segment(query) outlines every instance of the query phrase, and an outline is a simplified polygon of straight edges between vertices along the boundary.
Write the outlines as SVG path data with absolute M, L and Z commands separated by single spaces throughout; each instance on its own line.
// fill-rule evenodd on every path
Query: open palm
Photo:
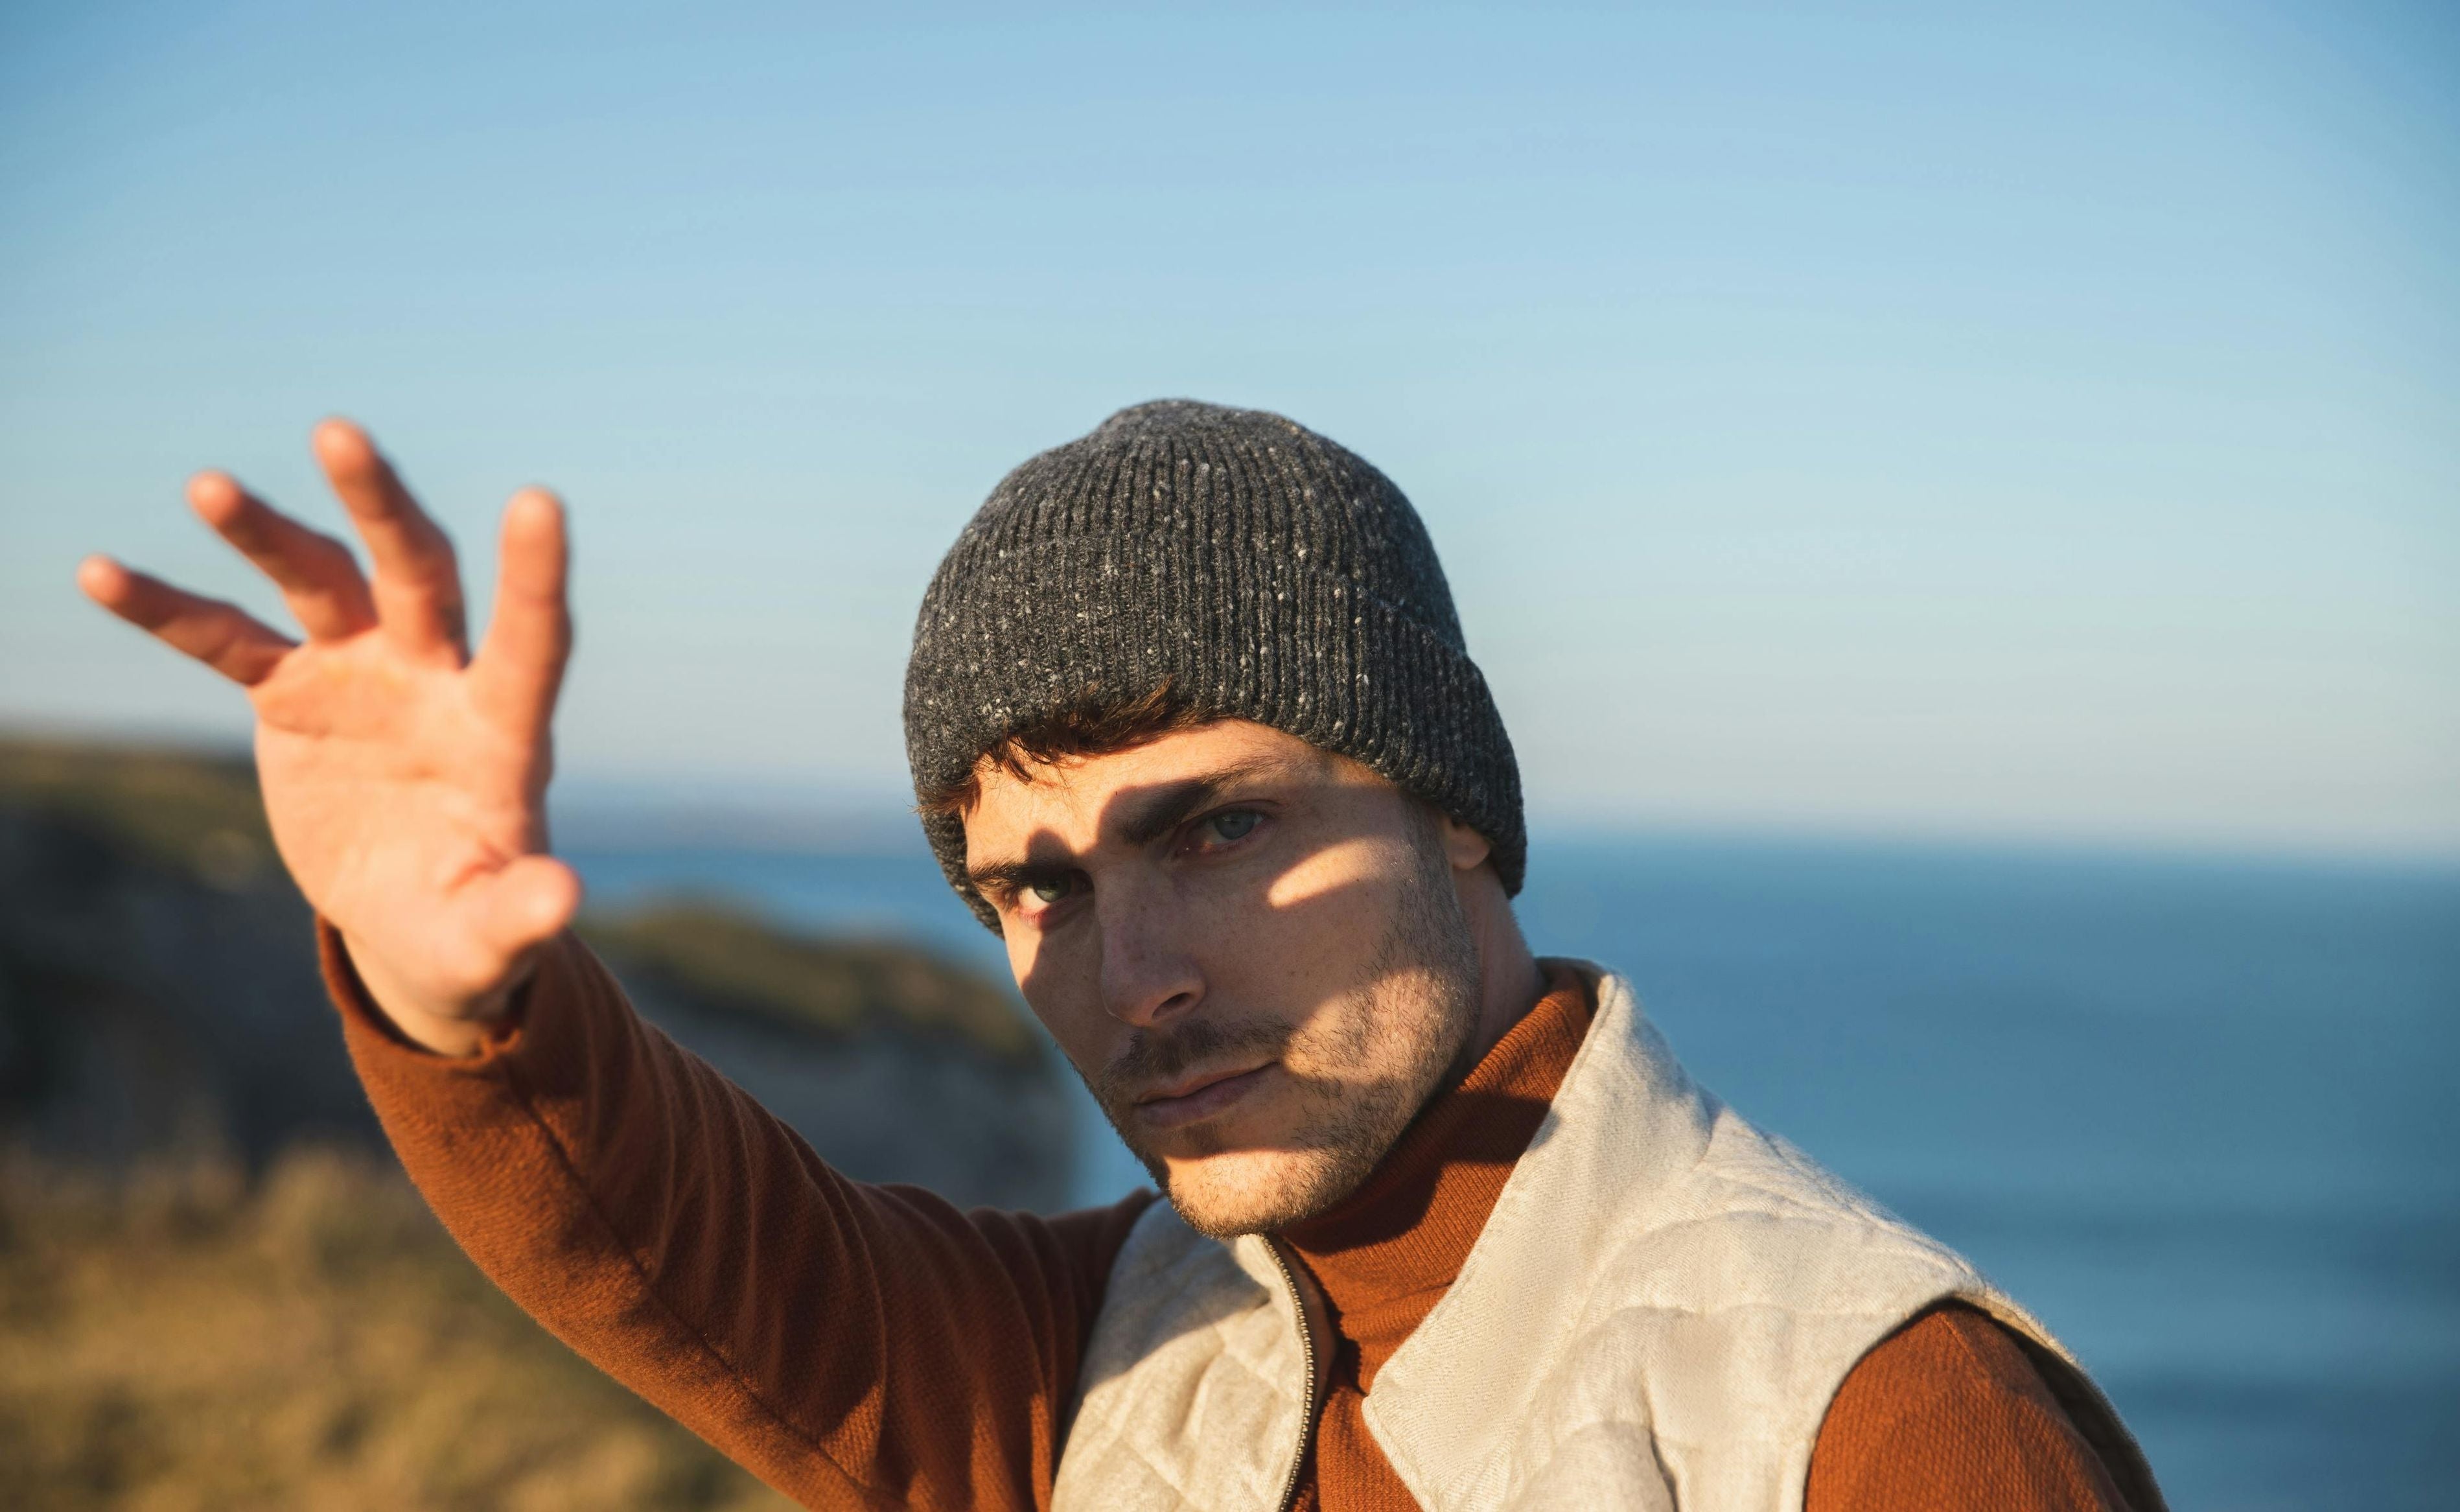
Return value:
M 79 567 L 79 586 L 99 604 L 242 685 L 255 708 L 258 771 L 275 841 L 286 866 L 310 904 L 341 931 L 368 989 L 406 1033 L 438 1050 L 467 1051 L 504 1005 L 538 946 L 569 922 L 581 893 L 571 870 L 545 855 L 544 796 L 552 766 L 550 721 L 571 642 L 563 509 L 541 489 L 516 494 L 503 515 L 497 606 L 484 642 L 473 656 L 466 641 L 460 575 L 451 543 L 357 426 L 328 420 L 314 435 L 315 453 L 367 548 L 373 571 L 364 574 L 349 547 L 272 509 L 223 473 L 199 474 L 188 488 L 197 514 L 278 585 L 306 639 L 293 640 L 241 610 L 94 556 Z

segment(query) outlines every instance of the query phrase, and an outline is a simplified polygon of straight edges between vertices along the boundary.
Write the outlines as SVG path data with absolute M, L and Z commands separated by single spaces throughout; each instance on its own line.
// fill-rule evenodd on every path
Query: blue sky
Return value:
M 939 551 L 1005 468 L 1138 398 L 1181 394 L 1281 409 L 1362 451 L 1411 493 L 1444 550 L 1474 651 L 1498 690 L 1540 821 L 2460 854 L 2460 19 L 2427 4 L 1225 9 L 164 5 L 13 6 L 0 19 L 0 722 L 209 736 L 245 729 L 236 695 L 83 606 L 70 581 L 78 555 L 100 548 L 273 611 L 274 602 L 180 507 L 180 479 L 210 463 L 331 524 L 304 440 L 327 412 L 369 422 L 486 572 L 493 513 L 516 485 L 550 481 L 575 507 L 582 645 L 559 733 L 563 771 L 584 787 L 829 801 L 894 796 L 901 775 L 896 697 L 914 604 Z

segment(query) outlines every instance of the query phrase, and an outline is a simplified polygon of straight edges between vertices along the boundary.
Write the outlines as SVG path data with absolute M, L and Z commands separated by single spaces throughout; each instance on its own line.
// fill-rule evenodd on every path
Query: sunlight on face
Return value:
M 968 871 L 999 913 L 1016 980 L 1123 1138 L 1193 1226 L 1215 1235 L 1271 1230 L 1325 1209 L 1354 1189 L 1389 1149 L 1461 1052 L 1476 1016 L 1478 965 L 1433 813 L 1367 768 L 1257 723 L 1225 721 L 1166 735 L 1132 750 L 1036 770 L 1029 781 L 986 766 L 978 803 L 966 816 Z

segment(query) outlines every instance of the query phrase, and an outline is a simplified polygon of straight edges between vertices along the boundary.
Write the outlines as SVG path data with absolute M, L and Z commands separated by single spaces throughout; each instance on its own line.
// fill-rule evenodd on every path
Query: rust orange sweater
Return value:
M 330 929 L 322 934 L 325 969 L 355 1065 L 405 1166 L 458 1242 L 499 1286 L 566 1343 L 790 1496 L 812 1507 L 1048 1508 L 1063 1414 L 1114 1255 L 1152 1194 L 1057 1218 L 955 1207 L 921 1189 L 849 1182 L 714 1071 L 638 1018 L 598 961 L 567 934 L 546 951 L 519 1016 L 471 1059 L 435 1057 L 401 1040 L 369 1001 Z M 1559 973 L 1545 998 L 1460 1085 L 1433 1101 L 1376 1176 L 1339 1210 L 1287 1235 L 1333 1303 L 1340 1338 L 1302 1499 L 1325 1510 L 1411 1505 L 1356 1415 L 1375 1371 L 1448 1287 L 1576 1052 L 1592 1008 L 1577 978 Z M 1950 1309 L 1919 1320 L 1865 1357 L 1833 1405 L 1813 1457 L 1811 1512 L 1905 1507 L 2079 1509 L 2120 1506 L 2098 1464 L 2007 1334 L 1977 1314 Z

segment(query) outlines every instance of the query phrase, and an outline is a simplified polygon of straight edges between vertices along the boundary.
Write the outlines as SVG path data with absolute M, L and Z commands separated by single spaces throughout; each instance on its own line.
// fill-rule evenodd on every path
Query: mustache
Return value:
M 1296 1036 L 1296 1027 L 1281 1020 L 1264 1019 L 1228 1025 L 1198 1018 L 1165 1033 L 1138 1030 L 1131 1038 L 1126 1049 L 1102 1072 L 1096 1087 L 1103 1100 L 1116 1107 L 1132 1101 L 1140 1091 L 1157 1082 L 1173 1080 L 1196 1066 L 1263 1053 L 1267 1058 L 1279 1058 Z

